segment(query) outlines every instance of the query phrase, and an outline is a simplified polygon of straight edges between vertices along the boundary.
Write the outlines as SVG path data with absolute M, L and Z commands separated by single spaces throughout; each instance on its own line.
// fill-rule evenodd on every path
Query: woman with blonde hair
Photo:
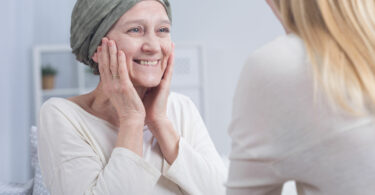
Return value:
M 375 89 L 375 0 L 267 0 L 269 4 L 284 26 L 289 35 L 280 37 L 253 53 L 244 68 L 235 94 L 232 121 L 229 131 L 232 140 L 231 163 L 227 186 L 229 195 L 251 194 L 256 195 L 267 194 L 272 195 L 281 194 L 283 184 L 289 180 L 296 180 L 298 194 L 353 195 L 375 195 L 375 123 L 374 119 Z

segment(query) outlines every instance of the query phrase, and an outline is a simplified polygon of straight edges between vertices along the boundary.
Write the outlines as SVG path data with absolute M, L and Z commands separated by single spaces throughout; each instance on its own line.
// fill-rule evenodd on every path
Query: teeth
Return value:
M 140 64 L 143 65 L 152 65 L 150 66 L 155 65 L 156 65 L 158 61 L 150 61 L 140 60 Z

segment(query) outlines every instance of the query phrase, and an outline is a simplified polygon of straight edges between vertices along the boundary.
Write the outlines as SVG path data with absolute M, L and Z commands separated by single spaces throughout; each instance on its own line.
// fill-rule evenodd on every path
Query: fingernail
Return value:
M 102 40 L 102 42 L 105 46 L 107 43 L 107 38 L 104 37 Z

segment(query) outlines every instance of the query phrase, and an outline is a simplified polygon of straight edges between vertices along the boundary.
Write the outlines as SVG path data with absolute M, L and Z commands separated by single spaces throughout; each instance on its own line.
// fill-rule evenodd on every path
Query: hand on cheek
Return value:
M 160 126 L 155 124 L 161 123 L 168 119 L 166 114 L 168 97 L 170 92 L 170 86 L 172 78 L 173 71 L 174 65 L 174 45 L 172 45 L 171 51 L 166 61 L 166 67 L 162 78 L 158 86 L 150 90 L 145 96 L 143 100 L 146 110 L 146 123 L 150 124 L 150 126 Z
M 146 123 L 149 127 L 151 131 L 158 141 L 163 155 L 169 164 L 173 163 L 177 157 L 178 153 L 179 136 L 176 131 L 175 131 L 171 121 L 167 118 L 167 105 L 170 89 L 170 87 L 174 65 L 174 44 L 172 43 L 171 50 L 167 59 L 165 71 L 162 79 L 159 85 L 147 93 L 143 101 L 146 109 Z
M 112 40 L 106 39 L 108 38 L 103 38 L 102 45 L 98 47 L 98 51 L 96 55 L 98 60 L 99 68 L 100 75 L 103 88 L 103 92 L 109 99 L 111 103 L 115 108 L 119 119 L 119 123 L 126 121 L 136 122 L 142 124 L 144 123 L 145 113 L 144 106 L 129 77 L 126 62 L 126 57 L 123 51 L 117 49 L 116 43 Z

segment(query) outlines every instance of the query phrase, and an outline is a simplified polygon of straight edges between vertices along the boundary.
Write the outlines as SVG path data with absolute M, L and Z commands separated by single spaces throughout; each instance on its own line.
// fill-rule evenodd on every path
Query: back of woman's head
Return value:
M 373 109 L 375 106 L 375 6 L 375 0 L 273 0 L 280 12 L 285 27 L 290 31 L 296 34 L 304 40 L 311 61 L 314 69 L 314 75 L 317 86 L 322 86 L 328 97 L 344 109 L 356 114 Z

